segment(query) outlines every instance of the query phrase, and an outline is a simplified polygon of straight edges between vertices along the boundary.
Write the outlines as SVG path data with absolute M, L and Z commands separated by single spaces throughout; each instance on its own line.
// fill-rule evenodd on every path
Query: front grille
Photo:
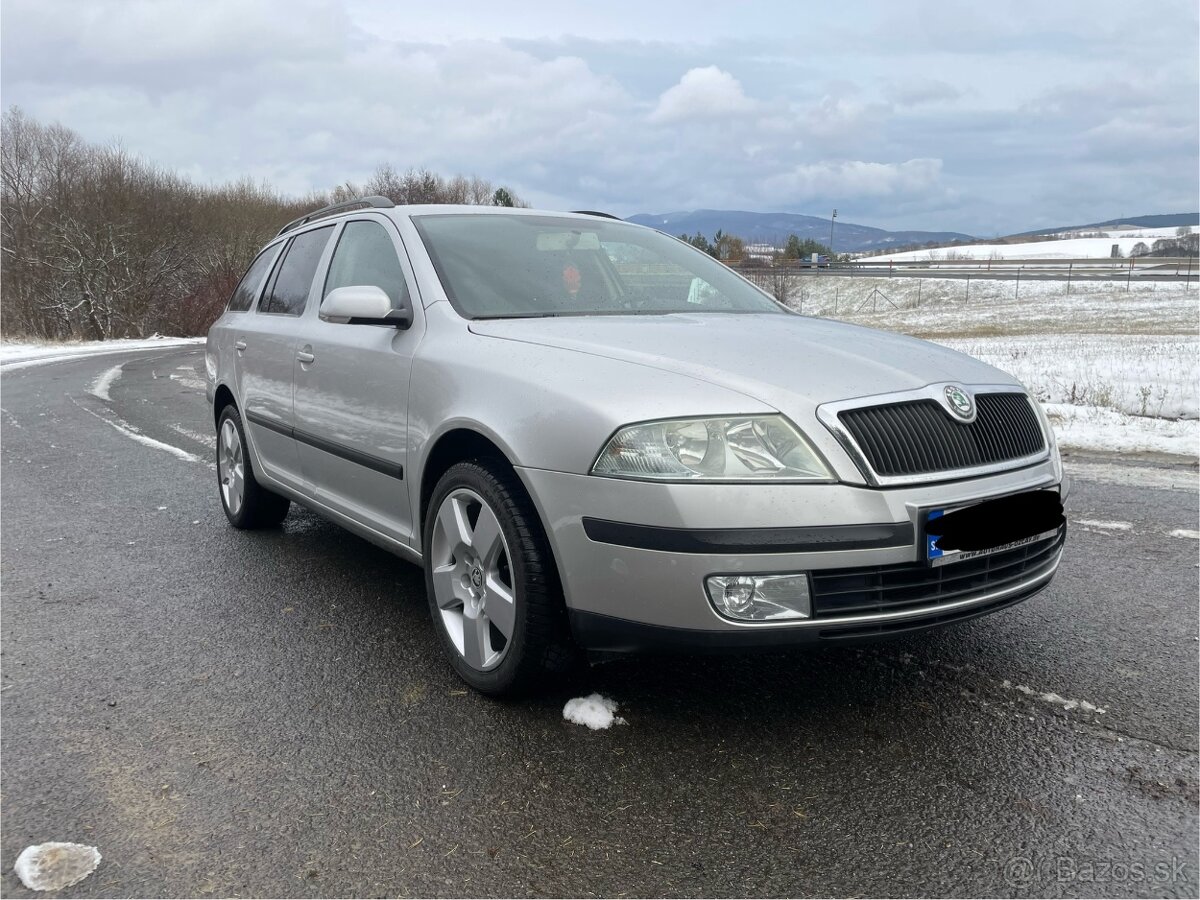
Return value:
M 1065 541 L 1065 526 L 1061 526 L 1055 537 L 991 555 L 935 567 L 919 563 L 811 571 L 813 619 L 851 617 L 928 608 L 933 611 L 942 605 L 1003 589 L 1031 577 L 1051 564 Z
M 838 420 L 854 439 L 876 475 L 887 477 L 917 475 L 973 468 L 1031 456 L 1045 449 L 1044 437 L 1036 414 L 1023 392 L 976 394 L 977 418 L 969 424 L 957 421 L 935 400 L 927 398 L 840 411 Z

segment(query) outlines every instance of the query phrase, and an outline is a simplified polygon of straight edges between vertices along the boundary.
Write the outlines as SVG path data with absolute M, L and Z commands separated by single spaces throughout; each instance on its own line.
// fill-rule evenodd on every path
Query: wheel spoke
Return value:
M 496 516 L 485 503 L 480 510 L 473 533 L 471 543 L 473 549 L 486 569 L 493 566 L 503 547 L 500 525 Z
M 448 564 L 433 568 L 433 580 L 435 600 L 439 608 L 444 610 L 462 606 L 463 600 L 460 593 L 461 584 L 459 580 L 456 565 Z
M 515 605 L 512 591 L 494 576 L 488 576 L 485 587 L 484 610 L 487 616 L 505 638 L 511 640 L 515 623 Z
M 462 545 L 470 547 L 472 543 L 471 534 L 464 504 L 458 498 L 450 497 L 443 503 L 438 516 L 439 522 L 452 549 Z
M 481 616 L 473 618 L 464 615 L 462 619 L 463 625 L 463 652 L 465 660 L 474 668 L 482 669 L 490 653 L 490 640 L 487 630 L 487 619 Z
M 242 503 L 244 486 L 244 477 L 240 466 L 235 466 L 232 471 L 230 482 L 230 496 L 229 501 L 232 511 L 236 512 L 240 507 Z

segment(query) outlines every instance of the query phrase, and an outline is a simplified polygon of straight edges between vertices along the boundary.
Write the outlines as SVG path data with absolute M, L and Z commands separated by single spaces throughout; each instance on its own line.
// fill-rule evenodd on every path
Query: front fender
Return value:
M 419 481 L 428 452 L 438 437 L 455 428 L 469 428 L 481 433 L 503 449 L 512 465 L 586 475 L 605 442 L 622 425 L 659 418 L 775 412 L 773 408 L 744 394 L 685 375 L 582 352 L 472 333 L 446 303 L 429 307 L 430 328 L 413 364 L 409 410 L 410 451 L 415 455 L 414 479 Z

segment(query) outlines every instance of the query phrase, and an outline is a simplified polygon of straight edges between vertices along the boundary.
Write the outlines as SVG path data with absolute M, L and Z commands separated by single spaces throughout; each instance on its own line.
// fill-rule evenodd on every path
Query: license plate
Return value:
M 1064 521 L 1061 499 L 1056 490 L 1039 490 L 952 507 L 926 510 L 923 527 L 926 561 L 930 566 L 939 566 L 984 557 L 1055 537 Z

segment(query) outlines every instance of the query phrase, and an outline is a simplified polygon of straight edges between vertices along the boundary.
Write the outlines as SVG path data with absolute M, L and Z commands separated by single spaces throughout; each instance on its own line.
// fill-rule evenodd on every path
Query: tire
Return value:
M 262 487 L 255 477 L 240 415 L 234 404 L 229 404 L 222 411 L 218 421 L 216 454 L 218 490 L 222 507 L 230 523 L 237 529 L 254 529 L 278 526 L 287 515 L 291 501 Z
M 427 593 L 436 631 L 454 670 L 473 689 L 492 696 L 512 696 L 532 692 L 546 683 L 546 674 L 571 671 L 580 656 L 570 637 L 562 590 L 551 549 L 533 505 L 511 467 L 501 460 L 484 458 L 457 463 L 444 474 L 433 491 L 424 522 L 423 553 Z

